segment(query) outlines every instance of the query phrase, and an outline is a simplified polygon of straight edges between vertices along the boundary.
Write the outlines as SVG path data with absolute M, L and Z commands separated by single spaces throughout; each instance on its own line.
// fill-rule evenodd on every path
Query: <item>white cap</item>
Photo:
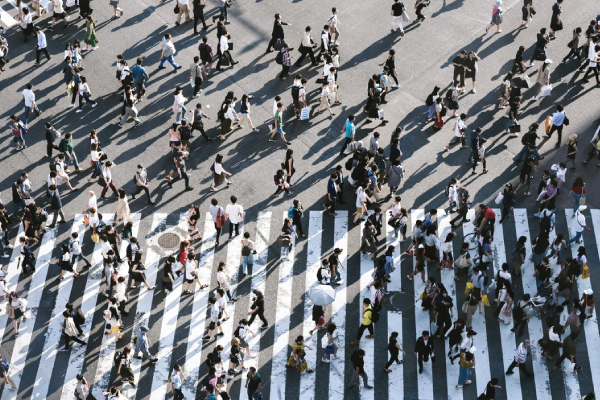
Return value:
M 550 64 L 554 62 L 550 59 L 546 59 L 544 62 L 547 64 Z
M 580 207 L 579 205 L 578 211 L 582 212 L 586 210 L 587 208 L 587 206 L 585 205 L 581 205 Z
M 587 295 L 593 295 L 593 291 L 590 287 L 589 289 L 584 290 L 584 294 Z
M 499 7 L 502 5 L 502 1 L 500 0 L 496 0 L 495 4 L 498 8 Z
M 0 270 L 0 277 L 4 277 L 8 275 L 7 272 Z

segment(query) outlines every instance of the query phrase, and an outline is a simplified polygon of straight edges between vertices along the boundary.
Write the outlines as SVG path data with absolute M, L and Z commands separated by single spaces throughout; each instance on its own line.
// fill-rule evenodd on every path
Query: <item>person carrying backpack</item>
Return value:
M 378 321 L 380 315 L 373 308 L 371 304 L 371 300 L 366 297 L 363 301 L 363 319 L 360 327 L 357 334 L 356 339 L 351 342 L 350 345 L 354 346 L 359 344 L 364 331 L 368 329 L 369 334 L 364 337 L 371 339 L 374 339 L 374 323 Z
M 206 75 L 210 75 L 212 66 L 213 58 L 213 51 L 211 45 L 207 43 L 209 37 L 205 36 L 202 38 L 202 42 L 197 49 L 199 50 L 202 67 L 202 72 Z M 208 64 L 208 69 L 205 68 Z
M 520 328 L 517 334 L 517 337 L 520 337 L 524 332 L 526 326 L 531 316 L 531 307 L 529 303 L 530 299 L 530 294 L 525 294 L 522 300 L 515 304 L 513 312 L 514 325 L 510 332 L 515 332 L 518 326 Z

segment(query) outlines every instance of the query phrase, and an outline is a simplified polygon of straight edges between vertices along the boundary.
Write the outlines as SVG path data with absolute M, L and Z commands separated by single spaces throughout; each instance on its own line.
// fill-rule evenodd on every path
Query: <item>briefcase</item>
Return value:
M 520 125 L 516 124 L 512 124 L 514 125 L 511 125 L 509 129 L 510 129 L 510 133 L 519 133 L 521 132 L 521 128 Z
M 228 50 L 231 51 L 233 50 L 233 42 L 229 41 L 228 44 Z

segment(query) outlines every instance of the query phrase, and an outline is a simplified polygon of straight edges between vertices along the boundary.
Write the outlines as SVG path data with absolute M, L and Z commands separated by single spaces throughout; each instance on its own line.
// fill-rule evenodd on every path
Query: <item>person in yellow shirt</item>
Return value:
M 363 301 L 363 320 L 361 326 L 360 326 L 355 340 L 351 342 L 351 345 L 358 345 L 363 334 L 366 329 L 369 329 L 369 334 L 364 337 L 371 339 L 375 338 L 374 334 L 373 315 L 374 311 L 372 307 L 371 302 L 369 298 L 365 298 Z

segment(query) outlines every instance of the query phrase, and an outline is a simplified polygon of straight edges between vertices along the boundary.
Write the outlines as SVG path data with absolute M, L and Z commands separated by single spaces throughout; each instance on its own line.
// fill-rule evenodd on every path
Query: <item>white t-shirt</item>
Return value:
M 560 165 L 556 172 L 556 178 L 561 180 L 563 182 L 565 181 L 566 177 L 567 168 L 562 169 L 561 170 Z
M 325 63 L 323 69 L 323 75 L 328 78 L 331 73 L 330 68 L 334 66 L 330 63 Z
M 362 202 L 365 202 L 366 200 L 366 195 L 362 187 L 359 187 L 357 190 L 356 208 L 362 207 Z
M 211 322 L 217 322 L 219 311 L 218 305 L 216 303 L 211 306 L 210 314 Z
M 583 232 L 584 228 L 586 224 L 585 220 L 585 216 L 578 212 L 577 211 L 576 216 L 573 220 L 572 225 L 572 229 L 576 232 Z
M 222 214 L 224 213 L 223 208 L 217 205 L 217 206 L 210 205 L 212 206 L 209 206 L 209 212 L 211 213 L 213 222 L 216 222 L 217 215 L 218 215 L 220 209 L 220 213 Z
M 464 128 L 466 128 L 466 125 L 464 121 L 460 118 L 459 118 L 455 126 L 455 132 L 454 132 L 456 137 L 461 137 L 462 135 L 461 130 Z
M 98 151 L 91 151 L 91 155 L 92 161 L 98 162 L 100 157 Z
M 400 212 L 401 208 L 401 204 L 399 203 L 394 203 L 392 210 L 392 215 L 393 217 L 397 216 Z
M 5 289 L 6 291 L 5 286 L 5 282 L 4 280 L 0 280 L 0 296 L 4 296 L 5 292 L 4 294 Z
M 219 283 L 223 282 L 227 282 L 227 277 L 224 271 L 219 271 L 217 274 L 217 280 Z
M 79 239 L 71 239 L 69 242 L 69 246 L 72 254 L 74 255 L 78 255 L 81 253 L 81 249 L 79 241 Z
M 88 203 L 88 207 L 92 208 L 92 207 L 98 210 L 97 204 L 97 200 L 96 196 L 92 196 L 94 197 L 89 198 Z M 91 221 L 91 216 L 89 218 Z
M 224 171 L 222 166 L 223 165 L 219 163 L 215 163 L 214 166 L 214 170 L 215 174 L 219 175 L 223 173 Z
M 113 249 L 112 248 L 111 244 L 107 241 L 106 242 L 102 242 L 101 249 L 102 254 L 104 258 L 107 258 L 108 254 L 107 254 L 109 250 Z M 90 220 L 90 224 L 91 226 L 91 222 Z
M 178 3 L 184 5 L 188 5 L 188 0 L 177 0 Z
M 331 27 L 337 26 L 339 23 L 337 16 L 337 15 L 334 14 L 333 13 L 328 22 Z
M 225 213 L 228 214 L 230 222 L 234 224 L 238 224 L 242 221 L 242 217 L 238 214 L 243 214 L 243 207 L 237 204 L 228 204 L 226 208 Z
M 24 96 L 25 104 L 26 107 L 32 107 L 32 105 L 35 100 L 35 95 L 31 90 L 27 89 L 25 89 L 24 91 L 23 89 L 22 95 Z
M 185 275 L 187 280 L 191 280 L 195 279 L 195 276 L 191 273 L 196 271 L 196 264 L 195 260 L 187 260 L 186 263 Z
M 217 297 L 217 303 L 218 308 L 222 310 L 226 308 L 227 302 L 226 298 L 224 297 Z

